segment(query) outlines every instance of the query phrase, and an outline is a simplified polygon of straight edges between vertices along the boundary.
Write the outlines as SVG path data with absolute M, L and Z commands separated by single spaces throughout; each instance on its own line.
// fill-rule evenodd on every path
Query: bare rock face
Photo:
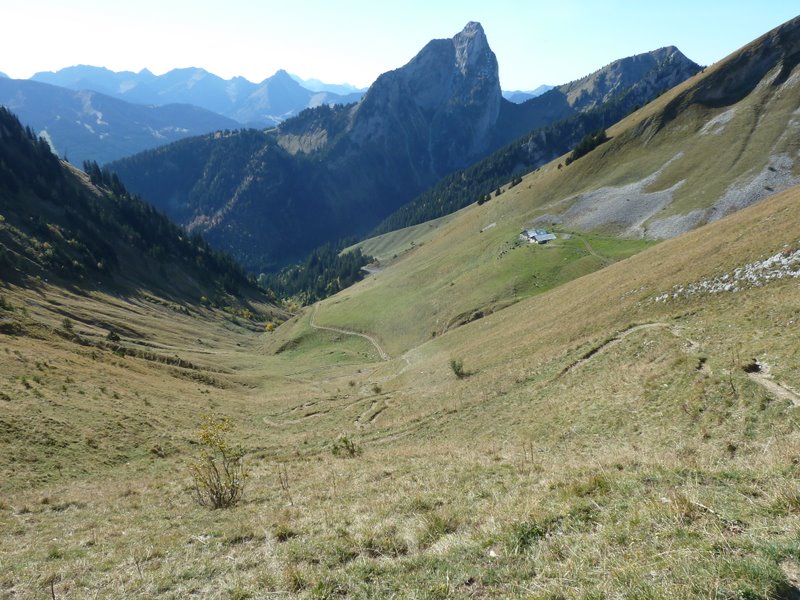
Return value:
M 501 92 L 496 58 L 479 23 L 471 22 L 452 39 L 432 40 L 405 66 L 382 75 L 370 89 L 358 108 L 353 124 L 352 139 L 360 145 L 391 146 L 404 153 L 413 164 L 409 165 L 421 179 L 440 175 L 465 165 L 485 152 L 491 140 L 491 132 L 500 112 Z

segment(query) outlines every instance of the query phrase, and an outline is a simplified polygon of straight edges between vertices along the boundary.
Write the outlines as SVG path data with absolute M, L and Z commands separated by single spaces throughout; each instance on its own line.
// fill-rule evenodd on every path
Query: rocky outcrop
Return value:
M 479 23 L 471 22 L 452 39 L 430 41 L 406 66 L 381 75 L 367 93 L 358 108 L 351 131 L 352 140 L 359 145 L 385 148 L 394 147 L 407 153 L 421 182 L 431 177 L 439 177 L 456 168 L 462 167 L 485 154 L 500 111 L 501 94 L 497 60 Z

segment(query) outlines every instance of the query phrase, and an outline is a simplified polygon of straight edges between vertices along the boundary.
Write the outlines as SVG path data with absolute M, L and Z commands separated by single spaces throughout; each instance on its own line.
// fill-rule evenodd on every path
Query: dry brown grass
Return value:
M 795 408 L 758 385 L 741 368 L 755 358 L 770 365 L 774 378 L 798 390 L 800 294 L 796 279 L 739 292 L 653 304 L 652 298 L 674 286 L 729 270 L 798 242 L 800 191 L 793 190 L 704 230 L 676 239 L 427 341 L 382 363 L 366 340 L 311 328 L 304 314 L 268 334 L 205 308 L 186 315 L 157 302 L 94 293 L 84 296 L 45 285 L 36 289 L 4 288 L 0 293 L 13 310 L 0 309 L 4 330 L 0 352 L 0 491 L 0 598 L 28 598 L 55 597 L 337 597 L 789 597 L 793 584 L 782 568 L 800 559 L 797 541 L 800 445 Z M 195 452 L 194 433 L 205 413 L 232 417 L 251 477 L 242 504 L 229 511 L 211 511 L 194 505 L 188 465 Z M 343 435 L 362 451 L 347 461 L 332 452 Z M 105 345 L 108 329 L 118 332 L 122 346 L 141 353 L 121 356 Z M 473 374 L 459 381 L 449 365 L 456 355 Z M 421 262 L 439 243 L 433 241 L 417 251 Z

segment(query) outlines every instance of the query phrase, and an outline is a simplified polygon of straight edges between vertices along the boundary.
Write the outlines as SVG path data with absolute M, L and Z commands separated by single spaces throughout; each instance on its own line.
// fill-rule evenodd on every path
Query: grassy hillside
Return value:
M 557 228 L 559 239 L 544 245 L 531 244 L 520 239 L 519 234 L 530 218 L 517 210 L 518 202 L 531 191 L 523 183 L 484 205 L 464 212 L 458 218 L 438 227 L 436 236 L 427 240 L 421 237 L 408 240 L 386 262 L 387 268 L 320 304 L 318 319 L 320 324 L 351 328 L 376 334 L 391 355 L 397 355 L 462 324 L 601 268 L 614 261 L 636 253 L 652 243 L 640 240 L 627 240 L 590 234 L 581 234 Z M 385 244 L 390 248 L 396 247 L 388 240 L 400 240 L 416 231 L 425 235 L 425 225 L 414 229 L 390 233 L 363 244 L 366 252 Z
M 795 279 L 775 279 L 735 292 L 682 296 L 672 289 L 734 272 L 736 268 L 784 251 L 788 267 L 797 271 L 800 190 L 794 189 L 738 214 L 448 332 L 384 363 L 365 339 L 310 327 L 311 313 L 295 318 L 271 334 L 257 333 L 206 313 L 180 316 L 155 303 L 126 304 L 110 296 L 73 297 L 48 287 L 40 297 L 26 289 L 8 288 L 4 295 L 26 334 L 4 337 L 2 391 L 4 400 L 3 505 L 4 594 L 34 598 L 50 592 L 67 599 L 93 593 L 161 597 L 260 597 L 271 592 L 297 596 L 556 597 L 631 595 L 646 597 L 789 597 L 800 560 L 794 535 L 798 522 L 795 457 L 800 437 L 793 417 L 798 396 L 796 319 L 800 316 L 800 293 Z M 186 463 L 196 454 L 193 430 L 205 412 L 233 416 L 250 471 L 245 504 L 229 511 L 211 511 L 193 505 Z M 73 315 L 75 335 L 92 340 L 102 336 L 83 311 L 136 331 L 155 353 L 193 363 L 193 368 L 87 347 L 57 332 L 63 312 Z M 336 457 L 331 451 L 343 433 L 363 451 L 352 459 Z M 451 358 L 461 358 L 470 375 L 459 381 L 448 366 Z M 763 372 L 747 374 L 756 358 Z M 667 291 L 678 297 L 657 302 Z

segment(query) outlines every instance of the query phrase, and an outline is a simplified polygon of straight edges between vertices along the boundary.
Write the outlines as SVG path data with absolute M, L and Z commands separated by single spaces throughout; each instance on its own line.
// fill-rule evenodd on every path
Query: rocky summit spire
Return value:
M 353 130 L 355 139 L 364 141 L 369 138 L 377 142 L 378 138 L 398 140 L 411 136 L 401 147 L 417 147 L 430 158 L 423 177 L 434 179 L 463 166 L 486 151 L 500 110 L 501 94 L 497 60 L 479 23 L 471 22 L 453 38 L 432 40 L 405 66 L 381 75 L 370 89 L 359 107 Z
M 452 41 L 456 52 L 456 64 L 460 72 L 466 76 L 470 69 L 480 69 L 497 70 L 497 62 L 494 54 L 489 47 L 488 41 L 480 23 L 470 21 L 462 31 L 454 36 Z

